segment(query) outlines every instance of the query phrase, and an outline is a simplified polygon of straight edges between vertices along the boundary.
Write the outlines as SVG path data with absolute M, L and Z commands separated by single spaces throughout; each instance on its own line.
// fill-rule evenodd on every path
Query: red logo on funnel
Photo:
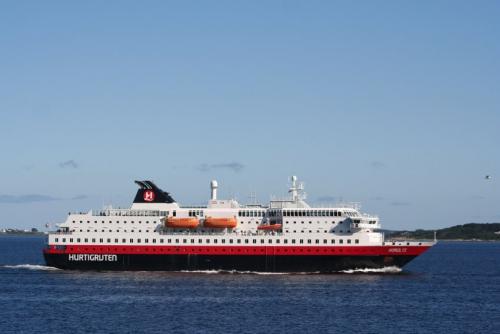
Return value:
M 155 195 L 153 191 L 151 190 L 145 190 L 143 194 L 143 199 L 148 202 L 150 202 L 154 201 L 155 197 Z

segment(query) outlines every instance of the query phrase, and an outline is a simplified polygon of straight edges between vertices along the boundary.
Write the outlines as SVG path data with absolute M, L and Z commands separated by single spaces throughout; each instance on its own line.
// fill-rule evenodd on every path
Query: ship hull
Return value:
M 400 268 L 415 258 L 418 255 L 378 256 L 324 255 L 296 255 L 290 256 L 282 255 L 278 256 L 272 255 L 212 255 L 190 254 L 98 254 L 65 254 L 44 252 L 46 265 L 62 269 L 77 270 L 118 271 L 218 271 L 283 272 L 317 272 L 326 273 L 357 269 L 381 268 L 394 266 Z

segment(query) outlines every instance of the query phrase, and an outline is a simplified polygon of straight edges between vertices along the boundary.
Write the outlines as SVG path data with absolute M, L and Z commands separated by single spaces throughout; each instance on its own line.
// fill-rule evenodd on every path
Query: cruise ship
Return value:
M 86 270 L 224 271 L 259 272 L 336 272 L 348 270 L 393 267 L 400 268 L 433 246 L 436 241 L 385 241 L 378 217 L 360 212 L 358 205 L 339 204 L 334 206 L 312 207 L 305 200 L 303 184 L 292 176 L 288 196 L 282 199 L 272 199 L 268 205 L 251 204 L 243 205 L 232 199 L 217 199 L 218 182 L 214 180 L 210 182 L 211 196 L 206 206 L 180 206 L 170 194 L 149 181 L 134 181 L 139 187 L 130 209 L 117 209 L 111 208 L 83 213 L 70 213 L 65 222 L 58 225 L 57 231 L 49 233 L 47 244 L 43 252 L 47 265 L 63 269 Z

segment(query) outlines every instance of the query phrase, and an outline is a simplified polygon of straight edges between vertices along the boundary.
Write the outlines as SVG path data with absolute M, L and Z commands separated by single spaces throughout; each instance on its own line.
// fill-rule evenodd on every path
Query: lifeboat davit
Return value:
M 199 219 L 192 217 L 184 218 L 172 217 L 168 217 L 165 223 L 166 227 L 173 228 L 190 228 L 192 229 L 198 227 L 199 223 Z
M 205 220 L 204 225 L 205 227 L 214 228 L 235 228 L 237 225 L 237 221 L 236 217 L 230 218 L 222 218 L 210 217 L 206 217 Z
M 274 231 L 283 229 L 282 228 L 282 224 L 265 224 L 257 227 L 258 230 L 269 230 Z

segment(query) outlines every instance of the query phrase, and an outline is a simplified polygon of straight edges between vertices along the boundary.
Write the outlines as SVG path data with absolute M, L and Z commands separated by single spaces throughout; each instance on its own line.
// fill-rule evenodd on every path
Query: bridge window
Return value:
M 122 239 L 122 243 L 126 243 L 126 239 Z

